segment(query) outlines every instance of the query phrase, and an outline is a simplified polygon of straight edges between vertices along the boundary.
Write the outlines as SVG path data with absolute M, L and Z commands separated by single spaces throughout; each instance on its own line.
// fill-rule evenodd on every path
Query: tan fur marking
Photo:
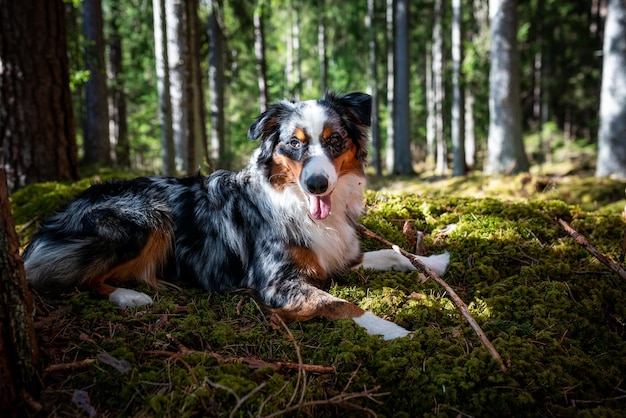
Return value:
M 359 307 L 342 299 L 335 297 L 320 289 L 315 288 L 315 291 L 293 305 L 271 310 L 285 320 L 294 321 L 306 321 L 315 318 L 325 318 L 331 320 L 360 317 L 365 311 Z
M 294 132 L 294 137 L 300 141 L 303 142 L 306 140 L 306 134 L 303 129 L 299 128 L 296 128 Z
M 357 149 L 353 142 L 350 147 L 344 152 L 333 160 L 333 163 L 335 167 L 337 172 L 340 176 L 351 173 L 355 173 L 359 175 L 364 175 L 363 164 L 356 157 Z
M 274 154 L 272 164 L 270 170 L 270 182 L 277 190 L 283 190 L 286 184 L 293 184 L 297 183 L 302 169 L 302 166 L 298 163 L 285 156 L 278 154 Z
M 317 286 L 321 286 L 324 284 L 326 277 L 326 270 L 319 264 L 319 259 L 316 253 L 310 249 L 305 247 L 293 247 L 289 249 L 294 262 L 299 268 L 302 275 L 311 279 L 308 281 Z
M 323 133 L 322 134 L 323 138 L 327 140 L 331 136 L 333 132 L 332 128 L 327 126 L 323 129 Z
M 144 283 L 154 287 L 158 286 L 157 272 L 163 265 L 167 257 L 171 250 L 171 238 L 169 234 L 165 232 L 155 232 L 149 238 L 146 244 L 138 257 L 116 266 L 102 275 L 90 280 L 86 280 L 85 286 L 92 289 L 97 293 L 103 296 L 108 297 L 116 288 L 105 283 L 108 280 L 123 282 L 134 279 L 141 283 Z

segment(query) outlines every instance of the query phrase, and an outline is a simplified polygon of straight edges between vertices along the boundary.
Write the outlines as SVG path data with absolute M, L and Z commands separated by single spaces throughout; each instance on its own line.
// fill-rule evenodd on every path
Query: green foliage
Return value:
M 614 180 L 568 179 L 555 186 L 547 197 L 536 191 L 527 198 L 520 197 L 520 177 L 496 180 L 480 177 L 435 184 L 402 184 L 423 192 L 390 193 L 391 186 L 366 193 L 367 211 L 362 223 L 410 251 L 412 239 L 401 232 L 405 222 L 424 233 L 427 253 L 451 252 L 451 266 L 444 278 L 459 294 L 511 369 L 502 373 L 443 290 L 419 274 L 357 270 L 334 282 L 329 291 L 414 331 L 409 337 L 387 342 L 366 333 L 349 320 L 288 323 L 289 333 L 280 326 L 274 328 L 254 301 L 241 293 L 218 295 L 189 287 L 170 291 L 142 289 L 156 297 L 154 306 L 122 310 L 78 291 L 52 297 L 37 297 L 37 322 L 45 367 L 90 359 L 83 367 L 50 369 L 42 375 L 46 395 L 43 413 L 50 416 L 77 415 L 83 412 L 70 399 L 74 390 L 87 390 L 92 405 L 103 415 L 144 416 L 239 416 L 275 414 L 293 406 L 300 416 L 362 416 L 364 407 L 381 416 L 574 416 L 623 416 L 626 405 L 623 395 L 623 379 L 626 368 L 626 312 L 623 283 L 554 223 L 554 217 L 564 218 L 606 255 L 616 260 L 620 257 L 626 223 L 621 215 L 624 184 Z M 52 212 L 60 203 L 87 184 L 65 185 L 32 185 L 12 197 L 18 227 L 39 215 Z M 281 368 L 279 362 L 298 365 L 298 351 L 304 364 L 334 367 L 332 372 L 298 374 L 297 369 Z M 97 356 L 104 352 L 131 365 L 132 370 L 123 374 Z M 593 205 L 574 204 L 586 196 L 593 197 Z M 365 240 L 365 249 L 381 248 L 379 243 Z M 495 190 L 512 192 L 505 198 L 494 198 Z

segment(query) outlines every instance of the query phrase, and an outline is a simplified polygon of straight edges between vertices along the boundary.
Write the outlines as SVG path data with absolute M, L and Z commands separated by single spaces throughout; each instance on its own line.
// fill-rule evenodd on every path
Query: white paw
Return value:
M 363 260 L 360 267 L 378 270 L 394 270 L 404 272 L 414 271 L 416 269 L 407 258 L 392 249 L 385 249 L 381 250 L 363 253 Z M 441 254 L 427 257 L 421 256 L 417 256 L 418 259 L 432 270 L 439 275 L 444 275 L 450 260 L 450 254 L 446 252 Z
M 370 312 L 366 312 L 359 317 L 352 318 L 357 324 L 366 329 L 367 333 L 371 335 L 382 335 L 384 341 L 407 336 L 410 332 L 402 327 L 392 322 L 380 318 Z
M 136 307 L 144 305 L 152 304 L 153 302 L 152 298 L 146 294 L 141 292 L 136 291 L 129 289 L 122 288 L 118 288 L 109 295 L 109 301 L 120 307 Z

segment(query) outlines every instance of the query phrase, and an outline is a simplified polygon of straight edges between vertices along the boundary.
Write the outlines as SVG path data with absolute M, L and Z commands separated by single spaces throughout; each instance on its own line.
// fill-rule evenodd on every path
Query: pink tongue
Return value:
M 331 198 L 330 194 L 323 197 L 317 196 L 309 195 L 309 207 L 310 213 L 313 218 L 318 220 L 322 220 L 326 218 L 329 214 L 331 209 Z

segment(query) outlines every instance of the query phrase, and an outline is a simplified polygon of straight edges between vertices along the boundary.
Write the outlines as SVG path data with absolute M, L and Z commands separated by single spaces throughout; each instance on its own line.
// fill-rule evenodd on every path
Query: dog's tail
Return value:
M 110 217 L 106 219 L 106 227 L 92 228 L 86 224 L 60 227 L 58 222 L 51 222 L 43 227 L 33 237 L 23 256 L 27 282 L 37 291 L 54 291 L 73 286 L 81 286 L 92 290 L 108 298 L 116 289 L 104 282 L 111 279 L 119 283 L 131 279 L 157 287 L 157 276 L 166 262 L 173 246 L 173 236 L 170 225 L 165 219 L 158 225 L 154 222 L 149 227 L 117 217 Z

